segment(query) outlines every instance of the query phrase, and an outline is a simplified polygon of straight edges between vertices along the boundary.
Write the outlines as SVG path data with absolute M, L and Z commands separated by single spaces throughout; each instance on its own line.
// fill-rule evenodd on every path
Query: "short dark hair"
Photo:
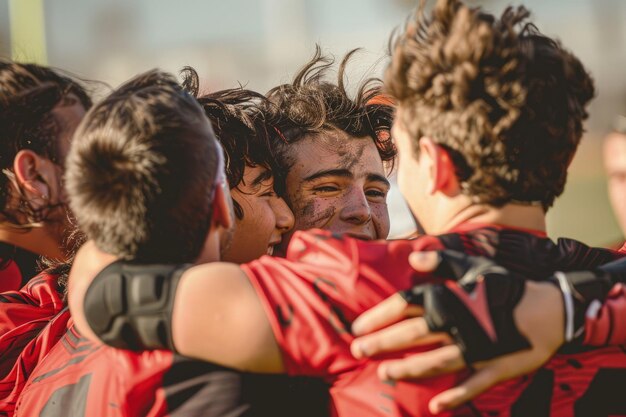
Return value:
M 535 26 L 527 22 L 530 13 L 523 7 L 507 8 L 499 19 L 476 8 L 470 8 L 458 0 L 438 0 L 430 16 L 424 12 L 424 2 L 404 32 L 393 41 L 393 56 L 385 76 L 386 89 L 395 99 L 404 116 L 402 121 L 412 138 L 415 152 L 421 137 L 428 136 L 448 151 L 457 168 L 457 173 L 464 193 L 483 203 L 498 206 L 511 202 L 542 205 L 546 210 L 564 190 L 568 168 L 583 134 L 583 122 L 588 116 L 586 106 L 595 93 L 593 81 L 579 60 L 556 41 L 541 34 Z
M 217 172 L 219 146 L 201 107 L 194 98 L 181 88 L 173 76 L 154 70 L 133 78 L 89 111 L 76 133 L 67 161 L 66 182 L 70 202 L 79 226 L 100 249 L 122 258 L 146 262 L 190 262 L 199 256 L 210 227 L 213 190 Z
M 61 122 L 51 113 L 54 107 L 65 100 L 68 94 L 72 93 L 76 95 L 83 106 L 87 109 L 91 106 L 91 99 L 83 86 L 77 81 L 50 68 L 34 64 L 21 63 L 0 59 L 0 168 L 3 172 L 0 176 L 0 215 L 12 224 L 19 224 L 17 213 L 7 210 L 7 204 L 11 193 L 10 186 L 14 159 L 18 151 L 28 149 L 57 163 L 63 164 L 58 155 L 59 149 L 58 137 L 62 129 Z M 41 212 L 34 212 L 29 204 L 20 204 L 17 211 L 33 221 L 42 221 Z
M 263 166 L 273 174 L 276 169 L 277 163 L 271 151 L 264 120 L 261 110 L 267 99 L 262 94 L 243 88 L 226 89 L 201 95 L 199 91 L 199 78 L 197 73 L 192 67 L 186 67 L 181 71 L 184 88 L 197 99 L 211 123 L 216 136 L 224 151 L 225 171 L 231 189 L 238 187 L 243 179 L 245 167 Z M 243 219 L 243 211 L 240 205 L 233 198 L 233 203 L 235 214 L 239 219 Z
M 353 56 L 358 50 L 352 50 L 343 58 L 339 66 L 336 82 L 327 81 L 327 76 L 334 62 L 332 58 L 323 55 L 318 45 L 312 59 L 300 69 L 291 83 L 280 85 L 270 90 L 266 95 L 269 101 L 266 111 L 267 123 L 272 126 L 270 130 L 272 147 L 277 158 L 283 175 L 290 170 L 294 162 L 289 154 L 290 145 L 298 142 L 307 136 L 331 130 L 340 130 L 352 137 L 368 137 L 373 140 L 383 161 L 393 163 L 396 153 L 395 147 L 390 139 L 390 131 L 394 108 L 383 100 L 378 100 L 382 93 L 382 81 L 375 78 L 369 78 L 360 84 L 354 97 L 350 97 L 345 88 L 345 74 L 347 66 Z

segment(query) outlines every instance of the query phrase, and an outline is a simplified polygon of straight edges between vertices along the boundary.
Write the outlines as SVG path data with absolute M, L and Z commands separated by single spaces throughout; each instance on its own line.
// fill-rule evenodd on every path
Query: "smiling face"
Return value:
M 294 221 L 293 214 L 283 199 L 277 196 L 274 190 L 274 182 L 271 172 L 262 166 L 246 166 L 243 178 L 239 185 L 231 190 L 231 195 L 241 208 L 244 216 L 236 219 L 236 226 L 230 247 L 222 255 L 222 260 L 237 263 L 249 262 L 265 254 L 272 254 L 275 246 L 281 243 L 282 236 L 293 228 Z
M 386 199 L 389 188 L 389 183 L 385 176 L 384 167 L 374 142 L 369 137 L 359 138 L 350 137 L 342 131 L 332 131 L 309 136 L 290 146 L 288 155 L 293 163 L 286 176 L 286 189 L 287 199 L 293 210 L 295 217 L 294 231 L 318 228 L 341 234 L 348 234 L 364 239 L 385 239 L 389 232 L 389 218 Z

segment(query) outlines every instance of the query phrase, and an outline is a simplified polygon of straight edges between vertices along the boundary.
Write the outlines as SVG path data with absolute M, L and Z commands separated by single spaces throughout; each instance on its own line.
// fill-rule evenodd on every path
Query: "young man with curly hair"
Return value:
M 386 199 L 390 186 L 386 177 L 391 170 L 396 153 L 390 135 L 393 108 L 390 103 L 380 99 L 382 86 L 379 80 L 367 79 L 358 86 L 355 96 L 351 97 L 346 90 L 346 70 L 356 50 L 349 52 L 342 60 L 338 68 L 336 82 L 328 78 L 334 60 L 322 55 L 319 45 L 313 57 L 295 76 L 292 82 L 275 87 L 266 94 L 269 104 L 265 110 L 273 149 L 284 184 L 286 200 L 294 212 L 295 226 L 289 237 L 296 231 L 318 228 L 367 240 L 387 238 L 390 225 Z M 283 251 L 289 240 L 285 239 L 283 245 Z
M 509 8 L 498 18 L 456 0 L 439 0 L 431 14 L 421 13 L 397 40 L 386 78 L 387 89 L 399 104 L 394 132 L 398 147 L 400 188 L 428 234 L 413 241 L 370 242 L 320 231 L 295 233 L 284 259 L 265 257 L 242 266 L 214 262 L 183 271 L 175 266 L 166 271 L 168 287 L 159 307 L 140 302 L 136 281 L 155 289 L 161 278 L 146 279 L 129 271 L 123 260 L 123 247 L 109 246 L 98 231 L 108 226 L 107 212 L 82 205 L 80 169 L 69 176 L 71 196 L 79 221 L 92 223 L 89 243 L 78 257 L 71 280 L 70 304 L 78 327 L 87 335 L 119 347 L 139 349 L 165 347 L 190 356 L 254 372 L 275 372 L 322 377 L 331 384 L 332 414 L 342 416 L 360 415 L 427 416 L 442 409 L 429 409 L 429 400 L 467 375 L 458 373 L 414 383 L 401 381 L 388 384 L 376 377 L 381 358 L 353 358 L 351 323 L 360 314 L 394 292 L 430 280 L 412 269 L 406 258 L 413 251 L 449 248 L 490 257 L 516 271 L 542 279 L 559 270 L 586 269 L 617 258 L 618 254 L 565 239 L 553 242 L 545 235 L 545 212 L 563 191 L 568 167 L 582 135 L 587 104 L 594 94 L 593 83 L 579 60 L 557 42 L 540 34 L 528 21 L 525 8 Z M 601 367 L 613 367 L 618 375 L 626 366 L 626 356 L 619 348 L 590 353 L 555 357 L 541 374 L 497 387 L 472 403 L 454 411 L 454 415 L 573 415 L 575 409 L 587 412 L 596 392 L 609 392 L 606 379 L 592 380 Z M 205 237 L 207 246 L 217 251 L 219 233 L 212 228 Z M 495 286 L 501 298 L 517 297 L 505 286 Z M 485 285 L 477 285 L 476 298 L 485 297 Z M 480 361 L 483 351 L 471 351 L 471 359 Z M 512 323 L 512 317 L 502 317 L 498 325 Z M 519 343 L 525 343 L 522 335 L 511 335 Z

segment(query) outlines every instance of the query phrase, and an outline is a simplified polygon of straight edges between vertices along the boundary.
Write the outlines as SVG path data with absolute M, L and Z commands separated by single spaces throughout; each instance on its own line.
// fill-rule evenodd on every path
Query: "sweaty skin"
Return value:
M 389 218 L 386 200 L 389 187 L 382 161 L 373 140 L 367 137 L 360 138 L 352 137 L 341 131 L 330 131 L 316 135 L 312 135 L 292 145 L 289 150 L 289 157 L 293 162 L 286 179 L 287 199 L 294 212 L 295 218 L 294 231 L 315 228 L 325 229 L 340 234 L 349 234 L 362 239 L 385 239 L 389 231 Z

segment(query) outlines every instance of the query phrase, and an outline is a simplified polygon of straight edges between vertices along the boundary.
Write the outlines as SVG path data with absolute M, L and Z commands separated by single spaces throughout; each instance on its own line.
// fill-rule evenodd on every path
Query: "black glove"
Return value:
M 614 284 L 626 282 L 626 258 L 603 265 L 592 271 L 558 272 L 548 280 L 559 287 L 563 295 L 565 314 L 565 342 L 577 342 L 583 339 L 586 315 L 590 308 L 600 308 Z
M 420 285 L 400 293 L 409 304 L 422 306 L 425 310 L 424 317 L 431 331 L 436 332 L 446 332 L 451 335 L 461 349 L 466 362 L 470 364 L 525 349 L 530 348 L 529 342 L 518 330 L 513 317 L 513 311 L 523 296 L 525 288 L 525 280 L 487 259 L 479 257 L 472 257 L 451 251 L 439 252 L 440 262 L 433 275 L 449 280 L 443 283 Z

